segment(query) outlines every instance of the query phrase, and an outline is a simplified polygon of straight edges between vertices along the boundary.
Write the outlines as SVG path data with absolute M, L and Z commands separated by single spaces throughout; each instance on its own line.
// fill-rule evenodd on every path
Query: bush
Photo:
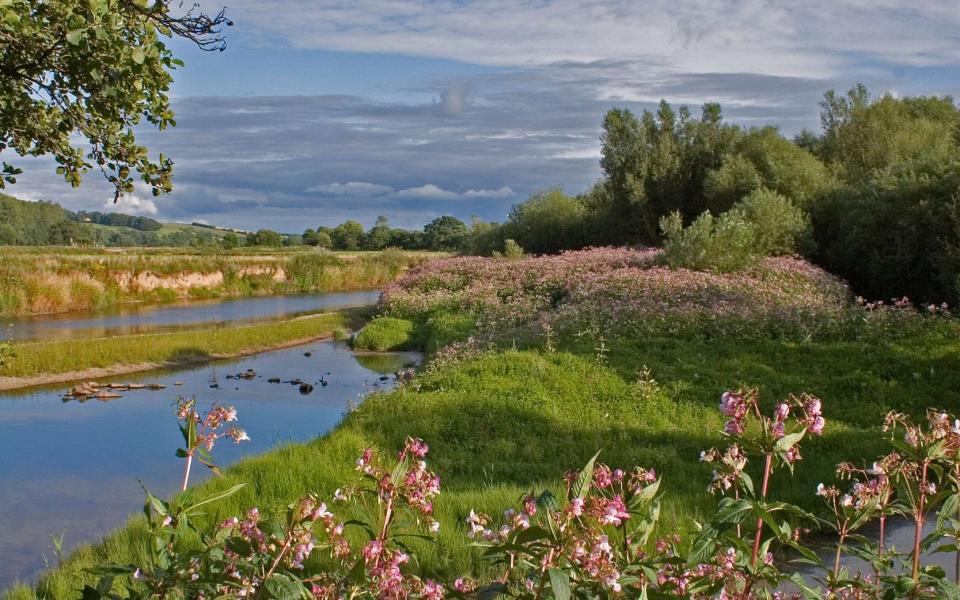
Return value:
M 355 349 L 369 350 L 381 352 L 395 350 L 409 349 L 415 346 L 414 334 L 415 326 L 413 322 L 409 320 L 389 317 L 379 317 L 374 319 L 361 329 L 355 337 L 353 344 Z
M 684 268 L 697 271 L 730 272 L 740 270 L 755 263 L 759 257 L 755 250 L 754 228 L 735 213 L 729 212 L 717 218 L 706 211 L 685 229 L 682 224 L 682 218 L 679 212 L 675 212 L 661 219 L 660 224 L 664 236 L 663 261 L 672 268 Z
M 441 313 L 429 318 L 426 327 L 426 350 L 432 353 L 452 343 L 466 340 L 476 331 L 476 318 L 469 314 Z
M 584 247 L 586 240 L 587 210 L 579 199 L 566 196 L 559 188 L 533 194 L 527 201 L 513 206 L 510 212 L 509 219 L 504 225 L 504 235 L 514 240 L 529 251 L 536 254 L 552 253 Z
M 505 258 L 509 260 L 518 260 L 524 257 L 524 248 L 513 239 L 507 239 L 504 243 L 504 248 L 503 252 L 496 251 L 493 253 L 493 257 L 498 258 Z
M 775 256 L 808 253 L 812 246 L 812 231 L 809 217 L 787 198 L 777 192 L 763 188 L 759 188 L 748 195 L 735 205 L 731 211 L 737 217 L 752 227 L 754 249 L 757 254 L 765 256 Z

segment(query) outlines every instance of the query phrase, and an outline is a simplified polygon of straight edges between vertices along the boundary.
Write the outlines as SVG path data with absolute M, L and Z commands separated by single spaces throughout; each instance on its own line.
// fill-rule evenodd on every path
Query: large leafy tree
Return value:
M 144 121 L 162 130 L 175 123 L 168 96 L 173 70 L 182 64 L 167 48 L 167 41 L 175 37 L 186 38 L 205 50 L 223 50 L 222 26 L 231 24 L 222 11 L 210 17 L 195 8 L 183 11 L 174 0 L 0 0 L 0 154 L 3 158 L 0 185 L 14 183 L 21 170 L 7 159 L 6 151 L 23 156 L 51 155 L 58 165 L 57 172 L 76 188 L 87 171 L 98 168 L 115 188 L 117 197 L 133 190 L 135 172 L 158 195 L 171 189 L 172 160 L 162 154 L 154 161 L 145 147 L 137 143 L 135 129 Z M 82 138 L 83 149 L 74 144 Z
M 612 109 L 605 115 L 603 123 L 601 167 L 604 171 L 611 215 L 620 235 L 613 235 L 606 241 L 615 243 L 632 242 L 655 243 L 659 242 L 658 224 L 660 217 L 679 210 L 685 221 L 690 221 L 705 210 L 704 185 L 706 174 L 720 165 L 741 133 L 738 127 L 723 123 L 720 105 L 710 103 L 703 105 L 700 118 L 694 118 L 685 106 L 676 111 L 666 102 L 662 100 L 656 112 L 645 111 L 639 119 L 626 109 Z

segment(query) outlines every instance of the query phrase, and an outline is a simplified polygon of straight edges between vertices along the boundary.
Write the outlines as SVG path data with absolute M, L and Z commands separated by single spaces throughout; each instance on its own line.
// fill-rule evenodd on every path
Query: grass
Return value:
M 655 323 L 643 329 L 565 332 L 558 328 L 519 338 L 489 339 L 477 345 L 441 348 L 431 365 L 405 388 L 369 397 L 333 431 L 309 443 L 288 445 L 230 467 L 223 479 L 203 483 L 199 492 L 206 495 L 244 481 L 248 484 L 239 494 L 214 507 L 204 521 L 210 524 L 252 506 L 275 514 L 309 490 L 327 497 L 354 477 L 353 462 L 366 445 L 394 452 L 408 435 L 421 437 L 431 445 L 431 466 L 443 479 L 443 492 L 434 508 L 442 527 L 437 544 L 416 547 L 423 574 L 446 580 L 485 568 L 465 536 L 463 521 L 472 508 L 495 515 L 529 491 L 560 490 L 562 473 L 581 466 L 598 450 L 609 465 L 654 467 L 663 478 L 662 531 L 689 534 L 713 502 L 706 492 L 711 469 L 698 461 L 699 451 L 723 444 L 718 403 L 721 392 L 742 386 L 758 386 L 766 408 L 791 393 L 808 392 L 823 398 L 827 427 L 824 437 L 807 440 L 793 479 L 779 472 L 771 482 L 772 495 L 811 508 L 817 508 L 816 485 L 834 480 L 834 465 L 841 460 L 868 461 L 887 446 L 878 425 L 891 408 L 920 416 L 929 405 L 960 413 L 960 322 L 953 318 L 911 319 L 894 312 L 872 315 L 860 327 L 849 327 L 850 313 L 821 294 L 824 315 L 836 320 L 835 327 L 815 336 L 799 335 L 792 329 L 740 329 L 684 321 L 678 329 L 667 319 L 658 334 Z M 145 543 L 143 521 L 134 518 L 128 526 L 111 534 L 100 544 L 83 548 L 44 576 L 37 587 L 20 586 L 8 591 L 8 600 L 75 598 L 78 587 L 91 580 L 83 569 L 106 562 L 137 562 Z M 422 315 L 416 326 L 435 329 L 435 337 L 457 340 L 473 334 L 476 322 L 461 316 L 462 306 L 448 301 L 447 290 L 464 285 L 464 273 L 473 263 L 458 262 L 439 276 L 433 266 L 418 274 L 423 290 L 395 296 L 408 316 Z M 552 289 L 518 277 L 523 286 L 547 300 L 524 302 L 510 323 L 537 323 L 568 312 L 570 301 L 551 303 Z M 486 314 L 523 298 L 489 286 Z M 652 296 L 642 287 L 639 292 L 624 291 L 624 305 L 646 302 Z M 596 287 L 597 278 L 582 269 L 562 272 Z M 717 285 L 694 282 L 711 294 Z M 710 304 L 699 303 L 696 310 L 712 310 Z M 505 278 L 512 291 L 523 288 Z M 389 295 L 384 311 L 391 314 Z
M 115 250 L 50 248 L 3 248 L 0 254 L 0 316 L 93 310 L 124 302 L 166 302 L 177 299 L 374 289 L 385 286 L 411 268 L 442 254 L 388 250 L 380 252 L 348 253 L 321 252 L 305 247 L 297 249 L 239 249 L 231 252 L 176 249 L 137 249 Z
M 423 373 L 411 387 L 369 398 L 334 431 L 308 444 L 292 444 L 229 468 L 225 478 L 203 484 L 203 494 L 247 481 L 248 487 L 219 506 L 205 519 L 211 523 L 254 505 L 265 511 L 278 511 L 307 490 L 327 495 L 354 476 L 351 465 L 360 451 L 369 444 L 393 451 L 407 435 L 422 436 L 431 446 L 432 467 L 442 476 L 444 491 L 435 508 L 442 525 L 438 545 L 420 548 L 425 572 L 447 578 L 482 567 L 467 542 L 462 524 L 471 507 L 494 515 L 529 490 L 558 489 L 564 470 L 581 466 L 597 449 L 603 449 L 602 460 L 612 465 L 654 467 L 662 474 L 667 495 L 662 523 L 664 531 L 689 532 L 711 501 L 705 490 L 711 474 L 697 459 L 700 450 L 721 444 L 722 421 L 716 407 L 720 391 L 743 384 L 758 386 L 768 405 L 789 393 L 807 391 L 822 396 L 829 427 L 823 438 L 808 443 L 793 480 L 777 475 L 772 490 L 806 506 L 816 506 L 814 491 L 818 482 L 832 480 L 833 465 L 842 459 L 870 459 L 885 447 L 877 425 L 885 411 L 893 408 L 919 414 L 930 404 L 956 411 L 960 388 L 960 344 L 957 326 L 911 334 L 892 342 L 798 342 L 665 337 L 610 342 L 604 364 L 598 363 L 592 339 L 571 340 L 552 353 L 541 350 L 493 350 Z M 85 577 L 82 569 L 108 560 L 124 562 L 137 559 L 144 540 L 142 520 L 134 519 L 127 527 L 108 536 L 100 545 L 83 548 L 46 576 L 35 590 L 24 585 L 10 590 L 7 600 L 72 597 Z
M 408 320 L 389 317 L 377 317 L 368 323 L 358 332 L 353 344 L 355 348 L 380 352 L 396 350 L 408 349 L 412 342 L 414 331 L 414 323 Z
M 243 326 L 209 327 L 164 333 L 116 336 L 78 340 L 58 340 L 10 344 L 14 354 L 0 370 L 0 377 L 26 377 L 70 372 L 93 368 L 106 368 L 121 365 L 199 360 L 217 355 L 226 355 L 253 352 L 300 340 L 313 339 L 332 334 L 339 329 L 357 327 L 365 310 L 359 309 L 313 315 L 293 319 L 272 321 Z

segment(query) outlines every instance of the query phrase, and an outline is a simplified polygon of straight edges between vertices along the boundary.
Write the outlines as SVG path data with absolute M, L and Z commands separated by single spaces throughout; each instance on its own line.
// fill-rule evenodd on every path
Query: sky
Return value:
M 726 120 L 746 126 L 776 125 L 787 135 L 819 128 L 818 101 L 826 89 L 846 90 L 861 81 L 875 94 L 960 96 L 960 13 L 955 0 L 807 0 L 803 2 L 710 0 L 436 0 L 424 3 L 407 0 L 231 0 L 226 12 L 236 25 L 227 30 L 227 51 L 206 53 L 179 41 L 171 46 L 187 66 L 175 72 L 172 96 L 178 127 L 161 132 L 144 129 L 138 136 L 154 153 L 167 153 L 175 162 L 173 193 L 156 198 L 141 188 L 114 206 L 110 187 L 93 171 L 75 191 L 55 175 L 49 159 L 20 160 L 25 173 L 7 191 L 21 198 L 57 201 L 71 210 L 113 210 L 179 222 L 195 221 L 248 230 L 267 227 L 290 233 L 355 218 L 368 226 L 382 214 L 395 226 L 418 227 L 440 215 L 502 221 L 512 205 L 545 188 L 559 187 L 574 195 L 600 179 L 600 122 L 607 109 L 620 106 L 639 112 L 664 100 L 696 110 L 703 102 L 720 101 Z M 211 13 L 221 6 L 204 0 L 200 7 Z

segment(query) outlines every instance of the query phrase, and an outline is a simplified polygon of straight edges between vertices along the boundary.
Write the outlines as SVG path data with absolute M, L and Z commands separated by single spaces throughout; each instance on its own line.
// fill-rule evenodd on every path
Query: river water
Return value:
M 173 330 L 207 324 L 241 323 L 270 318 L 290 317 L 320 310 L 330 310 L 376 304 L 380 291 L 352 291 L 348 292 L 316 293 L 271 296 L 247 297 L 222 300 L 194 301 L 165 304 L 142 304 L 134 303 L 118 305 L 103 311 L 79 313 L 65 313 L 8 318 L 0 322 L 0 340 L 5 338 L 12 341 L 64 338 L 83 338 Z
M 369 392 L 394 386 L 393 372 L 420 360 L 415 353 L 356 354 L 341 342 L 327 341 L 194 367 L 119 376 L 100 383 L 164 383 L 167 389 L 119 392 L 124 396 L 113 400 L 63 400 L 65 385 L 0 394 L 0 545 L 0 589 L 16 581 L 31 581 L 46 564 L 56 564 L 53 537 L 62 535 L 65 550 L 96 540 L 103 534 L 119 526 L 142 507 L 143 493 L 138 480 L 158 495 L 167 496 L 176 491 L 183 465 L 173 452 L 182 443 L 172 408 L 177 396 L 196 397 L 201 408 L 213 402 L 236 406 L 239 416 L 237 424 L 247 430 L 253 441 L 237 445 L 226 440 L 215 448 L 214 455 L 219 465 L 228 465 L 245 456 L 259 454 L 283 442 L 307 440 L 327 432 L 340 421 L 346 409 Z M 315 386 L 312 392 L 304 396 L 296 385 L 268 382 L 271 377 L 286 381 L 298 378 Z M 258 372 L 254 379 L 227 378 L 248 369 Z M 193 470 L 197 480 L 206 476 L 206 468 Z

